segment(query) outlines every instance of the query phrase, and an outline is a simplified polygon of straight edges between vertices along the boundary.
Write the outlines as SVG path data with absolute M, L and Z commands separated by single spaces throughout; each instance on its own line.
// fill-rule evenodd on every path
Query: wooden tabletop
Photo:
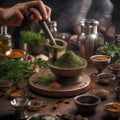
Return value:
M 66 114 L 75 115 L 79 114 L 79 112 L 75 104 L 73 98 L 75 97 L 63 98 L 52 98 L 39 95 L 30 90 L 28 86 L 26 86 L 27 93 L 28 97 L 37 99 L 42 101 L 43 105 L 39 111 L 33 111 L 35 112 L 29 111 L 27 109 L 27 111 L 29 115 L 37 113 L 44 113 L 61 114 Z M 88 116 L 88 120 L 104 120 L 109 119 L 114 120 L 111 118 L 107 118 L 107 115 L 105 110 L 104 109 L 104 105 L 109 102 L 117 101 L 115 97 L 114 87 L 116 86 L 115 80 L 106 85 L 101 85 L 97 83 L 95 79 L 93 79 L 90 77 L 91 81 L 91 84 L 90 89 L 86 92 L 84 93 L 88 93 L 93 94 L 92 90 L 105 89 L 106 89 L 110 91 L 110 94 L 106 100 L 102 101 L 101 102 L 94 113 L 90 115 L 86 115 L 87 118 Z M 7 110 L 14 110 L 10 103 L 10 99 L 9 99 L 5 96 L 1 97 L 0 98 L 0 111 Z M 91 65 L 88 65 L 88 66 L 85 72 L 86 73 L 90 76 L 92 73 L 96 72 L 95 68 Z M 109 72 L 107 69 L 104 71 Z

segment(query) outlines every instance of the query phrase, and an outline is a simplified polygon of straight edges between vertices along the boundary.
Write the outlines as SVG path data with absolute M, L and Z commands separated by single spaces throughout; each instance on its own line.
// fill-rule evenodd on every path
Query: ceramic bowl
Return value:
M 101 102 L 100 98 L 94 95 L 86 94 L 81 94 L 83 95 L 79 95 L 74 97 L 74 101 L 79 111 L 83 113 L 91 113 L 95 111 L 97 107 L 100 103 Z
M 53 74 L 58 77 L 71 78 L 80 76 L 86 68 L 87 66 L 87 61 L 83 58 L 80 57 L 80 58 L 83 62 L 84 63 L 83 66 L 82 66 L 78 68 L 70 68 L 64 69 L 66 68 L 61 68 L 54 66 L 52 61 L 50 61 L 49 60 L 48 65 Z
M 107 99 L 107 98 L 110 94 L 110 92 L 108 90 L 104 89 L 97 89 L 99 90 L 95 90 L 95 92 L 94 92 L 96 96 L 100 97 L 102 101 L 103 100 Z
M 5 80 L 0 80 L 0 90 L 2 91 L 6 91 L 10 89 L 11 89 L 11 88 L 13 84 L 11 81 Z
M 32 111 L 36 111 L 40 109 L 41 108 L 42 102 L 39 100 L 32 99 L 34 100 L 30 100 L 27 105 L 27 108 Z
M 116 74 L 114 75 L 120 74 L 120 63 L 115 63 L 108 65 L 108 67 L 111 73 Z
M 100 74 L 102 71 L 103 70 L 108 66 L 111 60 L 111 57 L 106 55 L 94 55 L 90 57 L 90 59 L 95 68 L 97 69 Z
M 116 78 L 114 74 L 110 73 L 100 73 L 102 74 L 98 74 L 97 77 L 97 82 L 103 84 L 108 84 L 112 82 L 114 79 L 115 81 L 115 77 Z
M 104 105 L 106 112 L 107 110 L 108 115 L 114 118 L 119 117 L 120 117 L 120 103 L 118 102 L 112 102 L 105 104 L 105 107 Z

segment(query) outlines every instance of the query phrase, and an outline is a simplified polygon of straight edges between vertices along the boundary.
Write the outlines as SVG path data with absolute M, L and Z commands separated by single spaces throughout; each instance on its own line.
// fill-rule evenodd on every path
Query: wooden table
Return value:
M 31 98 L 36 98 L 42 101 L 43 103 L 43 107 L 38 111 L 32 112 L 28 111 L 28 114 L 43 113 L 61 114 L 67 114 L 74 115 L 79 114 L 79 111 L 78 111 L 76 106 L 73 100 L 73 97 L 67 98 L 51 98 L 43 96 L 38 95 L 30 90 L 31 89 L 27 88 L 28 96 L 33 97 Z M 114 86 L 115 88 L 116 84 L 114 81 L 109 83 L 108 85 L 101 85 L 97 83 L 96 82 L 95 80 L 91 78 L 91 85 L 90 89 L 85 93 L 89 93 L 92 94 L 92 90 L 96 90 L 100 88 L 106 89 L 110 91 L 110 94 L 106 100 L 102 101 L 99 105 L 96 110 L 96 112 L 91 115 L 88 115 L 88 120 L 104 120 L 109 119 L 114 120 L 111 118 L 107 118 L 106 115 L 106 111 L 104 109 L 104 105 L 109 102 L 116 101 L 117 101 L 115 97 Z M 6 96 L 2 97 L 0 97 L 0 110 L 14 110 L 14 109 L 10 104 L 10 100 L 6 98 Z M 90 76 L 92 73 L 96 72 L 96 71 L 92 65 L 89 65 L 85 72 Z M 107 70 L 106 70 L 107 72 L 109 71 Z

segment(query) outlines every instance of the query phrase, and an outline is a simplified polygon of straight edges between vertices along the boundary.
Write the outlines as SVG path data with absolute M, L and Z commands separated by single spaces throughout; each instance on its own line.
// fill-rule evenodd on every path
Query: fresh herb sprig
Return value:
M 35 66 L 32 62 L 22 61 L 18 59 L 18 60 L 13 59 L 10 59 L 6 60 L 0 63 L 0 79 L 3 80 L 9 80 L 13 81 L 14 85 L 17 85 L 19 82 L 27 80 L 31 75 L 33 72 L 35 68 Z
M 32 31 L 22 31 L 20 32 L 21 38 L 24 42 L 25 43 L 37 46 L 43 46 L 46 38 L 45 35 L 39 33 L 35 33 L 35 32 L 31 30 Z
M 40 67 L 45 68 L 49 67 L 48 66 L 47 63 L 48 62 L 40 58 L 37 59 L 35 59 L 34 63 Z
M 106 42 L 104 45 L 99 48 L 98 47 L 98 51 L 100 54 L 104 54 L 110 56 L 112 60 L 112 62 L 120 62 L 120 46 L 116 46 L 114 43 L 110 43 Z

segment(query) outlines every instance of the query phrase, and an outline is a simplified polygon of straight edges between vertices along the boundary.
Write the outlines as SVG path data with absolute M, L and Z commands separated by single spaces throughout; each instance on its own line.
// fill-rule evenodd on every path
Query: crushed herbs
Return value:
M 78 68 L 82 66 L 83 66 L 84 63 L 83 62 L 80 58 L 81 57 L 79 57 L 72 51 L 66 51 L 61 57 L 56 60 L 53 64 L 58 67 L 63 68 Z
M 64 46 L 60 46 L 62 45 L 55 44 L 53 47 L 57 48 L 58 51 L 62 51 L 66 50 L 66 47 Z

